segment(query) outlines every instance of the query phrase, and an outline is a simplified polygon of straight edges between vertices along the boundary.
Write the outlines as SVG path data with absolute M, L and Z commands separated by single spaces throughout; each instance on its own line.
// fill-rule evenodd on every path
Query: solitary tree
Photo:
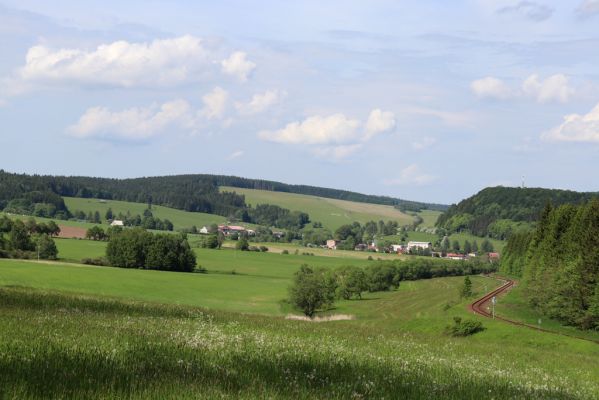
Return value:
M 113 213 L 111 208 L 107 208 L 109 209 L 107 210 L 105 215 L 105 219 L 108 221 L 113 219 Z
M 464 244 L 464 253 L 467 254 L 471 253 L 472 251 L 472 246 L 471 244 L 467 239 Z
M 335 289 L 333 282 L 328 278 L 325 271 L 321 270 L 314 270 L 306 265 L 302 265 L 299 271 L 295 273 L 292 285 L 289 290 L 289 298 L 291 303 L 302 311 L 308 317 L 312 318 L 317 311 L 330 304 L 334 301 Z
M 459 252 L 461 247 L 460 248 L 460 244 L 458 240 L 454 240 L 452 246 L 452 247 L 455 252 Z
M 464 298 L 468 298 L 472 296 L 472 283 L 468 275 L 464 278 L 464 282 L 460 290 L 460 297 Z
M 481 247 L 482 251 L 486 253 L 493 252 L 494 248 L 491 242 L 487 239 L 486 239 L 482 242 Z

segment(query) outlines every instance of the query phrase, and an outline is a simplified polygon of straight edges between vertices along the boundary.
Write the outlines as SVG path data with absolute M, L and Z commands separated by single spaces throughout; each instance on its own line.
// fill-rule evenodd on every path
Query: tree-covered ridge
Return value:
M 125 179 L 96 178 L 92 177 L 60 176 L 16 174 L 0 171 L 0 208 L 6 207 L 11 200 L 26 198 L 32 192 L 53 193 L 62 196 L 116 200 L 144 203 L 151 203 L 188 211 L 211 213 L 225 216 L 234 215 L 246 207 L 244 197 L 234 193 L 220 192 L 214 179 L 201 175 L 187 175 Z
M 487 188 L 451 207 L 438 218 L 437 226 L 452 232 L 467 230 L 476 235 L 483 236 L 491 236 L 501 239 L 505 239 L 515 232 L 527 227 L 533 222 L 537 221 L 544 206 L 548 203 L 558 206 L 565 204 L 581 204 L 599 196 L 599 193 L 584 193 L 566 190 L 534 188 L 491 187 Z
M 543 211 L 535 231 L 527 235 L 513 235 L 505 249 L 500 271 L 507 274 L 522 276 L 527 298 L 531 305 L 545 315 L 559 320 L 566 324 L 586 329 L 599 329 L 599 199 L 595 199 L 586 204 L 579 206 L 565 205 L 555 208 L 547 205 Z

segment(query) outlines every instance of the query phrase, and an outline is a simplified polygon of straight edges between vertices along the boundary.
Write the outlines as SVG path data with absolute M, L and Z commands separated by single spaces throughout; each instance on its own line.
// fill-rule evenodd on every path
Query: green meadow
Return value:
M 348 224 L 357 221 L 363 224 L 368 221 L 391 220 L 398 221 L 400 225 L 409 224 L 413 221 L 413 217 L 402 212 L 391 206 L 354 202 L 307 195 L 230 187 L 221 187 L 221 191 L 230 191 L 245 195 L 246 203 L 254 206 L 258 204 L 271 204 L 292 210 L 308 212 L 311 220 L 321 222 L 324 227 L 333 230 L 344 224 Z
M 91 212 L 99 211 L 102 219 L 105 223 L 105 215 L 107 210 L 111 208 L 115 216 L 120 213 L 127 214 L 128 211 L 133 215 L 140 214 L 141 216 L 148 205 L 144 203 L 125 202 L 123 201 L 64 197 L 65 203 L 71 212 L 78 211 L 82 211 L 86 213 Z M 189 228 L 195 225 L 198 229 L 205 225 L 225 223 L 226 218 L 218 215 L 202 213 L 190 212 L 156 205 L 152 205 L 152 212 L 155 217 L 162 219 L 169 219 L 173 224 L 175 229 Z
M 0 397 L 26 399 L 56 398 L 207 399 L 215 398 L 272 399 L 292 398 L 307 399 L 385 398 L 442 399 L 593 399 L 599 394 L 599 345 L 471 316 L 482 321 L 487 330 L 468 338 L 449 338 L 442 331 L 454 316 L 467 317 L 466 301 L 458 300 L 457 292 L 463 278 L 443 278 L 403 283 L 396 292 L 369 294 L 362 300 L 340 302 L 332 312 L 354 315 L 354 320 L 317 323 L 286 320 L 276 315 L 277 301 L 289 279 L 253 276 L 186 274 L 1 260 L 0 265 Z M 490 278 L 473 277 L 475 292 L 500 283 Z M 254 314 L 259 309 L 268 314 L 271 309 L 275 316 Z M 219 304 L 211 303 L 213 298 L 222 299 Z

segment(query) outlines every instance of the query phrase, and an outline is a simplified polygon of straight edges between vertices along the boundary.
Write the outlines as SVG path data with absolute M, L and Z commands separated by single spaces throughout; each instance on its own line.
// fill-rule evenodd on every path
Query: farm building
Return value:
M 425 242 L 409 241 L 407 245 L 407 249 L 408 251 L 422 249 L 422 250 L 427 249 L 431 249 L 432 247 L 432 243 L 430 242 Z
M 111 226 L 118 226 L 123 227 L 124 225 L 123 221 L 121 220 L 113 220 L 110 225 Z
M 200 234 L 208 234 L 209 232 L 209 228 L 205 226 L 203 226 L 199 231 Z

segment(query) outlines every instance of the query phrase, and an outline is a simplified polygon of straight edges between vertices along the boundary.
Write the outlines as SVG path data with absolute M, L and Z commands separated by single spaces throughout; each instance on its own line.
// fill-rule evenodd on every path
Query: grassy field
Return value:
M 398 291 L 340 303 L 336 311 L 356 315 L 356 320 L 316 324 L 273 317 L 205 310 L 193 307 L 171 305 L 192 295 L 176 273 L 124 270 L 137 275 L 135 280 L 143 284 L 152 279 L 153 292 L 175 291 L 171 297 L 163 297 L 165 305 L 143 302 L 118 301 L 103 297 L 76 296 L 54 291 L 1 286 L 7 281 L 0 281 L 0 398 L 68 398 L 201 399 L 224 398 L 260 399 L 265 398 L 332 399 L 363 398 L 456 399 L 591 399 L 599 396 L 599 346 L 578 340 L 541 333 L 484 319 L 486 331 L 469 338 L 450 338 L 441 333 L 454 315 L 466 316 L 465 302 L 458 302 L 447 310 L 443 306 L 449 301 L 456 300 L 461 278 L 444 278 L 403 284 Z M 121 286 L 122 276 L 112 269 L 30 264 L 42 268 L 68 268 L 72 283 L 96 280 L 106 282 L 95 271 L 107 271 L 116 276 L 111 284 L 123 299 L 142 287 Z M 13 268 L 3 261 L 0 265 L 0 276 L 23 272 L 21 284 L 28 286 L 36 282 L 48 288 L 55 281 L 39 278 L 40 271 L 23 266 Z M 474 277 L 474 290 L 498 283 L 487 278 Z M 236 281 L 237 292 L 246 291 L 253 282 Z M 197 297 L 201 298 L 206 287 L 197 286 Z M 187 281 L 198 283 L 191 274 L 186 274 Z
M 246 203 L 253 205 L 262 204 L 273 204 L 287 209 L 307 212 L 310 216 L 312 222 L 317 221 L 322 223 L 324 227 L 334 230 L 342 225 L 356 221 L 363 223 L 368 221 L 391 220 L 398 221 L 400 225 L 409 224 L 413 221 L 412 217 L 390 206 L 363 203 L 332 199 L 306 195 L 259 190 L 228 187 L 220 187 L 224 191 L 231 191 L 245 195 Z
M 139 214 L 143 216 L 143 211 L 147 208 L 147 204 L 143 203 L 124 202 L 122 201 L 64 197 L 65 203 L 71 212 L 78 211 L 82 211 L 86 213 L 91 212 L 99 211 L 103 222 L 107 209 L 111 208 L 114 214 L 122 213 L 125 214 L 129 211 L 133 215 Z M 225 223 L 226 218 L 218 215 L 202 213 L 189 212 L 156 205 L 152 205 L 152 212 L 155 217 L 162 219 L 169 219 L 173 224 L 175 229 L 188 228 L 195 225 L 198 229 L 205 225 Z
M 422 221 L 421 227 L 428 228 L 434 228 L 438 217 L 443 213 L 439 211 L 428 210 L 424 210 L 419 212 L 416 214 L 423 218 L 423 223 Z

